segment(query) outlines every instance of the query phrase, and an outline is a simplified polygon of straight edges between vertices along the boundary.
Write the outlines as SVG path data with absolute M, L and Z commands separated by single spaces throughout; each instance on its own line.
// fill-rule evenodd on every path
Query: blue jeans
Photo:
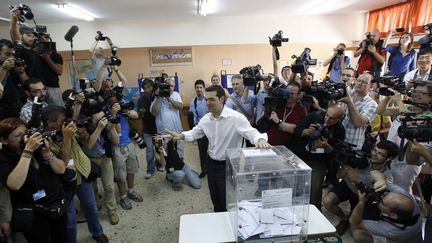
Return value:
M 97 210 L 96 202 L 92 185 L 90 182 L 83 181 L 81 185 L 77 187 L 76 192 L 79 199 L 83 208 L 84 208 L 87 220 L 88 229 L 91 234 L 96 237 L 103 234 L 103 230 L 101 225 L 99 221 L 98 208 Z M 67 230 L 69 242 L 77 243 L 76 234 L 77 236 L 77 228 L 76 230 L 77 218 L 76 211 L 74 202 L 71 201 L 68 208 L 67 217 Z
M 144 133 L 143 136 L 144 141 L 146 144 L 146 151 L 147 169 L 147 173 L 152 174 L 154 173 L 156 169 L 155 166 L 154 148 L 152 138 L 152 136 L 153 135 Z
M 176 186 L 180 186 L 185 178 L 194 189 L 200 189 L 201 187 L 201 182 L 197 172 L 193 171 L 185 164 L 183 168 L 181 170 L 177 170 L 173 172 L 169 173 L 167 173 L 167 178 L 172 181 L 172 183 Z

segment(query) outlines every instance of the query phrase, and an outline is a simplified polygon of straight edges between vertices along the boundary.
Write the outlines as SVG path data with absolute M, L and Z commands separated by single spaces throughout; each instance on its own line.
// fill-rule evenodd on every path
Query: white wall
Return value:
M 135 21 L 113 22 L 85 22 L 69 23 L 47 24 L 48 31 L 56 42 L 58 51 L 70 49 L 70 44 L 63 39 L 64 35 L 73 24 L 77 25 L 80 29 L 74 40 L 74 50 L 88 49 L 94 39 L 97 30 L 100 30 L 111 38 L 115 44 L 122 48 L 133 47 L 175 46 L 202 45 L 237 44 L 255 44 L 268 43 L 267 36 L 272 35 L 280 29 L 284 31 L 284 36 L 289 38 L 291 43 L 328 43 L 349 42 L 362 39 L 366 23 L 366 13 L 353 13 L 352 14 L 297 16 L 269 16 L 247 17 L 227 17 L 223 18 L 209 17 L 197 17 L 175 21 Z M 0 25 L 0 36 L 7 37 L 9 34 L 8 25 Z

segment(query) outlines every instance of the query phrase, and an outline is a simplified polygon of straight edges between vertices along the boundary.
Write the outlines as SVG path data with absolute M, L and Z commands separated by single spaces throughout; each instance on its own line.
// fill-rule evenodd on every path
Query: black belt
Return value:
M 212 159 L 209 155 L 208 158 L 210 161 L 216 163 L 214 164 L 218 164 L 221 165 L 226 163 L 226 160 L 216 160 Z

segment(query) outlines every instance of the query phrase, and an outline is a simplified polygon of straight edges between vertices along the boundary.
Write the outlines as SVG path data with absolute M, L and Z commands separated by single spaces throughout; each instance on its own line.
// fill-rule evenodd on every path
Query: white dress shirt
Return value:
M 404 82 L 406 83 L 411 80 L 415 81 L 415 80 L 420 78 L 419 75 L 420 71 L 419 69 L 415 69 L 407 73 L 404 77 Z M 429 69 L 423 77 L 423 78 L 420 79 L 423 81 L 427 81 L 429 78 L 429 76 L 431 69 L 430 67 Z
M 242 143 L 243 136 L 254 144 L 256 144 L 261 137 L 267 141 L 267 133 L 262 134 L 252 127 L 244 115 L 227 107 L 224 107 L 219 117 L 215 118 L 212 113 L 207 113 L 192 130 L 183 132 L 186 141 L 192 141 L 204 137 L 204 135 L 209 139 L 208 153 L 213 160 L 226 160 L 226 150 L 229 148 L 240 148 Z

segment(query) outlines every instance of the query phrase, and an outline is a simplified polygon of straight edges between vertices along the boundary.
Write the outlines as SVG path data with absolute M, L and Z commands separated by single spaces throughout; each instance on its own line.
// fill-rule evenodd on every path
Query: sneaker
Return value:
M 113 210 L 109 212 L 109 218 L 111 225 L 115 225 L 119 223 L 119 217 L 116 211 L 117 210 Z
M 152 174 L 148 173 L 145 174 L 145 179 L 150 179 L 152 176 Z
M 128 198 L 136 202 L 142 202 L 143 200 L 142 196 L 135 191 L 131 191 L 133 192 L 128 192 L 127 195 Z
M 164 172 L 166 171 L 162 168 L 164 167 L 157 167 L 157 171 L 160 172 Z
M 109 240 L 105 234 L 103 234 L 99 236 L 94 236 L 92 237 L 96 242 L 101 243 L 108 243 L 109 241 Z
M 124 197 L 120 199 L 119 203 L 121 207 L 125 210 L 129 210 L 133 207 L 132 206 L 128 198 L 129 197 Z

